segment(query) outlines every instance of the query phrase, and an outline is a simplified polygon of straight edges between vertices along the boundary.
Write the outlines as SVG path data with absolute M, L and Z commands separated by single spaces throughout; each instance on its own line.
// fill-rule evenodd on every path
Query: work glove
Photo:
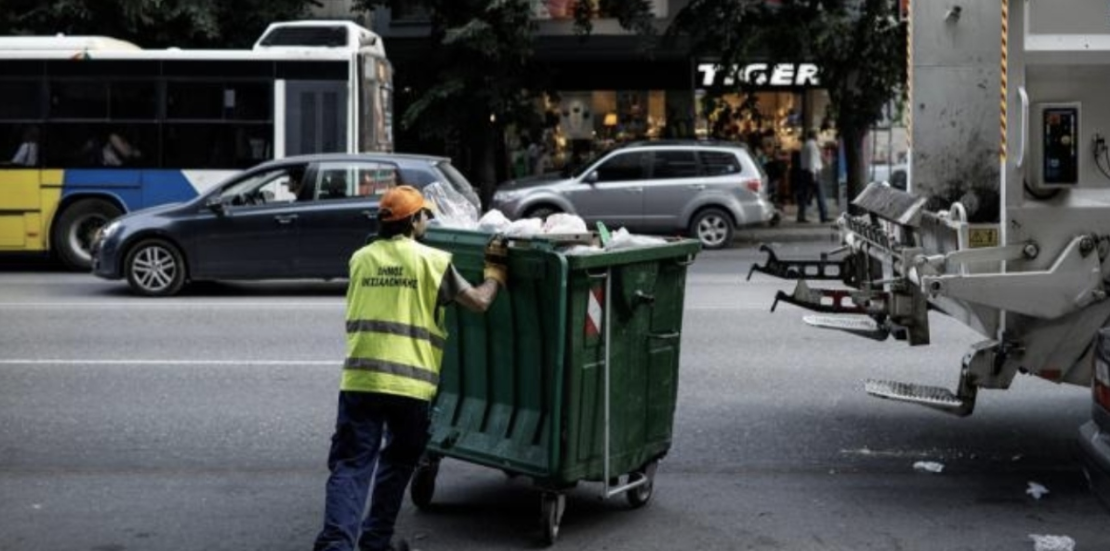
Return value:
M 493 279 L 503 288 L 507 286 L 508 272 L 507 260 L 508 252 L 507 242 L 503 236 L 495 235 L 488 243 L 485 250 L 485 262 L 483 274 L 485 279 Z

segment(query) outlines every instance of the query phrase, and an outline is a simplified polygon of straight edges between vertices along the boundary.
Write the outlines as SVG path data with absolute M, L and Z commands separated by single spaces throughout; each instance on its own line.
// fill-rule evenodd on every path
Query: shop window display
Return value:
M 627 142 L 671 138 L 694 138 L 693 110 L 689 107 L 693 99 L 692 92 L 685 90 L 596 90 L 592 91 L 562 91 L 546 96 L 538 101 L 537 108 L 542 124 L 538 127 L 514 129 L 506 136 L 511 174 L 516 177 L 573 168 L 602 152 Z

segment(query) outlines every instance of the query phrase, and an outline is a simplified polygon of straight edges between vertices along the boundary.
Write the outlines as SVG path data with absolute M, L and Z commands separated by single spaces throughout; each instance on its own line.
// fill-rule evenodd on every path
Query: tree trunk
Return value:
M 853 200 L 862 192 L 866 185 L 865 178 L 865 155 L 863 144 L 866 134 L 866 129 L 848 127 L 841 129 L 841 136 L 844 145 L 847 170 L 847 205 L 841 205 L 843 210 L 853 215 L 861 214 L 857 208 L 850 206 Z
M 472 156 L 471 165 L 474 171 L 471 177 L 471 183 L 478 187 L 483 212 L 488 209 L 497 184 L 497 172 L 496 167 L 497 149 L 500 144 L 498 126 L 487 121 L 479 126 L 480 130 L 472 146 Z

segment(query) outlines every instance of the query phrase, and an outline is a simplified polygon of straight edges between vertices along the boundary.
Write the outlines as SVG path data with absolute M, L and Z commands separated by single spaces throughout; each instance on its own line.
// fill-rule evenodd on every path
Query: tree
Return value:
M 864 183 L 863 141 L 869 129 L 882 118 L 883 109 L 893 97 L 904 92 L 906 69 L 906 26 L 897 17 L 897 2 L 890 0 L 694 0 L 678 12 L 668 31 L 668 36 L 689 35 L 694 54 L 718 57 L 721 67 L 743 66 L 756 55 L 763 60 L 807 60 L 818 65 L 818 78 L 829 95 L 831 112 L 844 146 L 847 165 L 849 198 L 854 198 L 862 190 Z M 736 78 L 738 87 L 751 86 Z
M 483 203 L 488 203 L 498 179 L 498 158 L 506 152 L 503 138 L 506 127 L 531 128 L 541 125 L 535 102 L 547 89 L 547 72 L 534 61 L 534 47 L 537 28 L 531 0 L 425 0 L 420 3 L 430 17 L 429 56 L 420 70 L 425 78 L 415 99 L 401 116 L 401 126 L 427 138 L 459 143 L 460 164 L 471 169 L 471 177 L 480 184 Z M 595 3 L 579 2 L 575 5 L 576 31 L 584 37 L 590 34 L 595 10 L 601 10 L 617 18 L 624 27 L 637 29 L 646 35 L 652 33 L 650 3 L 645 0 L 601 0 Z M 391 5 L 391 0 L 356 0 L 356 8 L 366 11 Z
M 8 0 L 0 14 L 0 34 L 39 34 L 104 35 L 131 41 L 145 48 L 177 46 L 182 48 L 231 47 L 250 47 L 268 24 L 277 21 L 304 18 L 311 6 L 320 4 L 315 0 L 239 0 L 232 2 L 213 0 Z
M 481 186 L 483 202 L 488 201 L 496 181 L 496 159 L 506 123 L 530 123 L 530 117 L 538 117 L 532 103 L 538 93 L 539 73 L 530 66 L 536 23 L 532 20 L 530 4 L 524 0 L 430 0 L 422 3 L 431 18 L 427 62 L 418 69 L 422 79 L 415 99 L 401 116 L 401 125 L 424 138 L 458 143 L 462 166 L 472 168 L 472 176 Z M 367 11 L 390 4 L 389 0 L 359 0 L 357 7 Z

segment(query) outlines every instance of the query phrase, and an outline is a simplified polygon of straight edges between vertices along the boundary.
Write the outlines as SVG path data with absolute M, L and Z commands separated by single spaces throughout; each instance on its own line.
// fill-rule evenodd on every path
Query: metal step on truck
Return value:
M 916 403 L 961 416 L 972 414 L 979 389 L 1007 389 L 1019 372 L 1059 383 L 1091 385 L 1096 336 L 1110 319 L 1107 280 L 1110 275 L 1110 16 L 1105 0 L 982 0 L 954 3 L 917 0 L 910 3 L 909 94 L 906 110 L 911 137 L 908 191 L 873 183 L 851 201 L 853 209 L 838 219 L 842 247 L 814 260 L 781 260 L 769 248 L 767 261 L 752 270 L 798 282 L 792 292 L 779 291 L 775 300 L 817 311 L 805 322 L 879 340 L 892 337 L 913 346 L 930 344 L 929 311 L 954 317 L 984 337 L 952 362 L 954 389 L 882 380 L 867 381 L 865 391 L 876 396 Z M 819 289 L 806 283 L 815 280 L 840 280 L 847 289 Z

